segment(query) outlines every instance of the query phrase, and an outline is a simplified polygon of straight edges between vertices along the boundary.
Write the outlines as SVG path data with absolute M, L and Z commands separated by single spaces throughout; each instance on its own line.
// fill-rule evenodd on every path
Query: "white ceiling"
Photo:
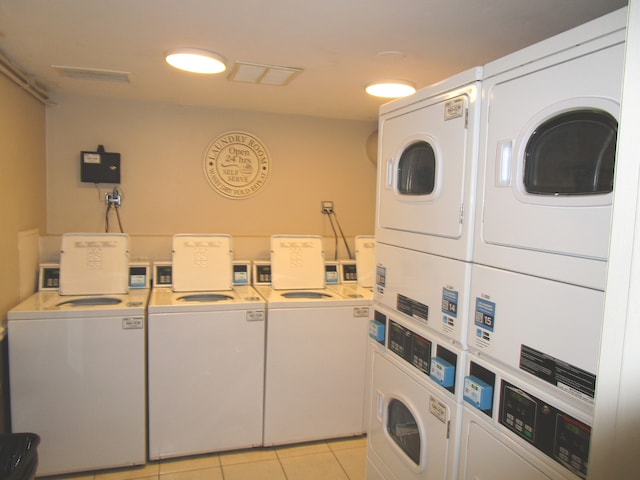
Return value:
M 53 101 L 59 101 L 65 95 L 85 95 L 358 120 L 376 120 L 379 106 L 387 100 L 371 98 L 362 91 L 367 82 L 381 78 L 398 78 L 413 82 L 421 88 L 473 66 L 480 65 L 628 4 L 626 0 L 325 0 L 321 1 L 289 0 L 0 0 L 0 50 L 18 66 L 47 88 Z M 163 51 L 178 47 L 200 48 L 215 51 L 227 58 L 228 72 L 207 76 L 178 72 L 163 62 Z M 287 87 L 230 82 L 227 74 L 237 61 L 296 67 L 304 69 Z M 50 66 L 57 65 L 130 72 L 131 83 L 65 78 Z

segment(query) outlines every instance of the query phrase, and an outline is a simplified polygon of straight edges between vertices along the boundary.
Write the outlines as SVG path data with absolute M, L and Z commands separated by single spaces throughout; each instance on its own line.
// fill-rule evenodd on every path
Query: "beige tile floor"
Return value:
M 287 446 L 236 451 L 151 462 L 143 466 L 123 469 L 115 469 L 71 475 L 44 477 L 48 480 L 212 480 L 365 480 L 366 437 L 356 437 L 354 438 L 331 440 Z

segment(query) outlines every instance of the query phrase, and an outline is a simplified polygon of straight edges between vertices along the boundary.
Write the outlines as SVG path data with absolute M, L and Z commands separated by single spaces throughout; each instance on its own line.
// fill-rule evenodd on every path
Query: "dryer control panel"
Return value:
M 394 321 L 389 319 L 389 331 L 388 348 L 394 353 L 402 358 L 423 373 L 429 376 L 431 367 L 431 356 L 432 342 Z
M 430 339 L 419 334 L 389 318 L 388 346 L 389 350 L 405 360 L 418 370 L 449 392 L 455 393 L 456 381 L 456 368 L 458 361 L 458 357 L 456 353 Z
M 586 478 L 591 427 L 551 405 L 539 399 L 522 389 L 502 379 L 501 386 L 500 409 L 498 422 L 554 460 L 567 468 L 582 478 Z

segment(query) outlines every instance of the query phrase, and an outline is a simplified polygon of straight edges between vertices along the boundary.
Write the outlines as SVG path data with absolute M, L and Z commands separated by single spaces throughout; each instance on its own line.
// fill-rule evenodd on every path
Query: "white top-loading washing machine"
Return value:
M 471 257 L 472 249 L 478 144 L 481 68 L 476 67 L 437 84 L 420 90 L 413 95 L 381 106 L 379 120 L 380 150 L 379 154 L 376 225 L 375 235 L 378 242 L 468 261 Z
M 141 464 L 146 462 L 145 339 L 146 308 L 149 292 L 146 288 L 136 289 L 127 287 L 128 267 L 128 242 L 125 234 L 67 234 L 63 236 L 58 290 L 54 288 L 37 292 L 8 313 L 12 430 L 38 433 L 42 440 L 38 450 L 39 459 L 37 475 L 42 476 Z M 93 294 L 102 290 L 120 292 L 100 295 Z M 82 294 L 83 277 L 89 294 Z M 48 277 L 52 286 L 56 281 L 54 275 Z M 74 295 L 60 295 L 73 290 Z
M 361 434 L 363 430 L 363 412 L 367 334 L 369 310 L 368 300 L 345 298 L 324 285 L 325 268 L 321 237 L 313 236 L 292 236 L 276 235 L 271 238 L 271 286 L 262 285 L 255 288 L 266 298 L 268 308 L 265 377 L 264 445 L 282 444 Z
M 608 251 L 617 131 L 622 81 L 627 8 L 617 11 L 485 65 L 484 70 L 477 198 L 477 221 L 473 258 L 474 262 L 602 290 L 604 286 Z
M 175 235 L 172 266 L 160 265 L 162 281 L 160 286 L 154 286 L 149 302 L 148 319 L 149 459 L 155 459 L 258 446 L 262 444 L 265 313 L 265 302 L 250 285 L 232 285 L 232 257 L 231 238 L 227 235 Z
M 384 328 L 379 323 L 375 323 L 372 306 L 373 302 L 373 287 L 375 279 L 375 237 L 368 235 L 355 236 L 355 260 L 344 260 L 339 263 L 339 283 L 330 285 L 327 280 L 327 288 L 335 291 L 347 299 L 362 300 L 363 312 L 367 311 L 370 322 L 370 331 L 367 348 L 365 392 L 363 418 L 365 432 L 368 425 L 370 401 L 370 390 L 372 378 L 372 362 L 374 353 L 384 344 Z

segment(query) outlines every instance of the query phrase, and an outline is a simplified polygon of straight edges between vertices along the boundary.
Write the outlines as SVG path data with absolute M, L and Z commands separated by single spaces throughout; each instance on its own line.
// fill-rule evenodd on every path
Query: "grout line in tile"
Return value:
M 290 479 L 289 478 L 289 477 L 280 457 L 281 456 L 276 455 L 278 463 L 284 475 L 285 479 L 286 480 Z M 225 480 L 224 478 L 223 480 Z
M 330 451 L 333 457 L 345 475 L 346 479 L 350 479 L 350 477 L 344 466 L 342 464 L 337 456 L 335 451 L 331 449 L 330 450 Z

